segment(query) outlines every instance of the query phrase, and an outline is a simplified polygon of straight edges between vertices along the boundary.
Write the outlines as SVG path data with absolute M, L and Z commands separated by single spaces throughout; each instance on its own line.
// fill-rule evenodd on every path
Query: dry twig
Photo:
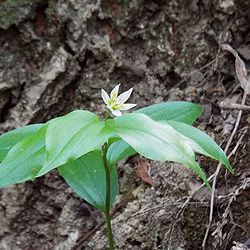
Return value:
M 216 185 L 217 177 L 220 171 L 221 167 L 221 163 L 219 163 L 215 172 L 214 178 L 212 186 L 211 200 L 210 204 L 210 208 L 209 221 L 205 235 L 203 240 L 202 247 L 204 249 L 205 249 L 206 243 L 211 226 L 213 218 L 214 205 L 215 195 L 215 189 Z M 230 137 L 228 141 L 224 150 L 225 153 L 227 154 L 227 153 L 235 135 L 238 129 L 242 114 L 242 110 L 240 110 L 237 117 L 234 128 Z M 248 93 L 244 92 L 242 100 L 241 105 L 244 105 L 246 100 L 247 94 Z
M 230 103 L 222 102 L 219 104 L 220 108 L 226 109 L 230 109 L 243 110 L 250 110 L 250 106 L 240 104 L 234 103 Z
M 238 78 L 242 88 L 243 88 L 244 92 L 242 99 L 241 106 L 244 106 L 246 101 L 247 96 L 250 92 L 250 83 L 249 79 L 244 62 L 239 57 L 237 52 L 229 45 L 225 44 L 221 47 L 225 50 L 231 53 L 235 56 L 235 64 L 236 74 Z M 219 163 L 215 172 L 214 180 L 213 180 L 211 197 L 210 208 L 209 221 L 202 245 L 202 248 L 205 249 L 206 243 L 210 229 L 212 224 L 214 207 L 215 194 L 215 190 L 217 178 L 221 168 L 221 163 Z M 235 135 L 238 129 L 242 114 L 242 109 L 241 109 L 238 114 L 233 131 L 227 143 L 224 151 L 225 151 L 226 155 Z
M 244 190 L 250 187 L 250 178 L 246 178 L 242 180 L 240 185 L 232 192 L 225 197 L 221 196 L 222 197 L 218 197 L 218 199 L 226 198 L 228 199 L 228 203 L 223 214 L 221 219 L 217 226 L 216 230 L 212 233 L 213 236 L 217 234 L 218 235 L 222 238 L 225 239 L 226 236 L 222 234 L 223 227 L 228 223 L 228 221 L 227 217 L 231 218 L 230 219 L 230 223 L 234 226 L 231 229 L 229 234 L 228 235 L 232 234 L 234 228 L 239 226 L 234 223 L 232 219 L 231 208 L 231 204 L 236 200 L 237 196 L 239 196 L 241 192 L 241 190 Z M 241 227 L 240 227 L 244 232 L 245 230 L 245 229 Z M 227 240 L 229 241 L 229 237 Z M 247 243 L 246 241 L 245 245 Z

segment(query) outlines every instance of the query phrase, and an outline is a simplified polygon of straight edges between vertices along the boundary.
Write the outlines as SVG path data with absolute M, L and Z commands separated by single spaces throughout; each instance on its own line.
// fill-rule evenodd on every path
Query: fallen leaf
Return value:
M 246 120 L 249 125 L 250 123 L 250 116 L 248 116 Z
M 149 162 L 143 159 L 139 159 L 139 161 L 138 159 L 135 165 L 136 167 L 136 172 L 137 176 L 143 180 L 145 182 L 152 186 L 153 186 L 155 185 L 155 181 L 151 179 L 150 175 L 151 167 Z
M 247 60 L 250 60 L 250 50 L 248 46 L 243 46 L 245 47 L 241 47 L 237 49 L 238 53 Z
M 227 44 L 223 44 L 222 46 L 221 44 L 222 49 L 223 49 L 231 53 L 235 56 L 235 68 L 237 77 L 244 91 L 248 94 L 250 94 L 250 78 L 247 74 L 247 72 L 245 64 L 241 59 L 238 54 L 236 50 L 234 50 L 231 46 Z

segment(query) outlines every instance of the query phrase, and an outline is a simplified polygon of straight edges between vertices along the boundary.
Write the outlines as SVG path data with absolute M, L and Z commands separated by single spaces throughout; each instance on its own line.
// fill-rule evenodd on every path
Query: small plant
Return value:
M 114 249 L 114 243 L 112 231 L 110 210 L 118 190 L 118 179 L 115 165 L 122 159 L 138 153 L 147 158 L 160 161 L 171 161 L 180 163 L 196 172 L 210 189 L 209 183 L 204 172 L 195 160 L 195 152 L 215 159 L 224 164 L 228 170 L 233 171 L 223 150 L 206 134 L 191 125 L 202 112 L 202 108 L 195 104 L 187 102 L 171 102 L 156 104 L 136 111 L 132 113 L 122 115 L 121 111 L 131 109 L 136 104 L 125 104 L 132 92 L 132 88 L 118 96 L 119 84 L 112 91 L 110 96 L 102 89 L 102 97 L 109 110 L 117 117 L 113 119 L 109 116 L 102 120 L 94 113 L 82 110 L 76 110 L 66 115 L 51 120 L 46 123 L 30 125 L 16 129 L 0 136 L 0 188 L 5 187 L 9 185 L 19 183 L 39 177 L 56 168 L 68 184 L 79 196 L 104 213 L 106 219 L 110 250 Z

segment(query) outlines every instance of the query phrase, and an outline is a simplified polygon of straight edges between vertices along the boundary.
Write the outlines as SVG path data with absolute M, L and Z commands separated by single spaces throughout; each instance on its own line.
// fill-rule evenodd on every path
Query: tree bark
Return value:
M 100 114 L 104 112 L 105 108 L 100 97 L 100 88 L 111 90 L 116 84 L 122 83 L 123 91 L 134 86 L 134 93 L 131 101 L 140 107 L 157 102 L 172 100 L 182 100 L 202 102 L 203 84 L 206 78 L 199 69 L 216 58 L 220 43 L 229 43 L 235 48 L 241 47 L 250 40 L 250 19 L 248 11 L 250 7 L 249 1 L 195 1 L 188 1 L 104 0 L 25 0 L 21 1 L 9 0 L 0 0 L 0 131 L 4 132 L 31 123 L 43 122 L 76 109 L 87 109 Z M 0 191 L 0 249 L 69 249 L 75 245 L 77 240 L 82 234 L 86 233 L 100 220 L 95 211 L 78 199 L 54 171 L 46 176 L 30 182 L 9 187 Z M 233 70 L 228 71 L 224 67 L 218 68 L 222 74 L 233 75 Z M 128 242 L 124 249 L 130 249 Z M 223 58 L 224 62 L 231 60 Z

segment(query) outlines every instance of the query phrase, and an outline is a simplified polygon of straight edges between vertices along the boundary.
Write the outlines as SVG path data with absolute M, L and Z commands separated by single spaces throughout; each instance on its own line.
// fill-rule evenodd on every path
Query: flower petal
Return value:
M 133 90 L 133 88 L 131 88 L 127 91 L 126 91 L 117 97 L 117 99 L 118 99 L 120 103 L 125 103 L 129 98 Z
M 131 104 L 127 103 L 129 104 L 123 104 L 121 108 L 119 109 L 122 110 L 128 110 L 136 106 L 138 104 Z
M 103 89 L 101 89 L 101 96 L 105 104 L 108 104 L 108 101 L 110 98 L 106 91 Z
M 112 114 L 116 116 L 121 116 L 122 115 L 121 111 L 117 110 L 111 110 Z
M 117 84 L 119 85 L 115 86 L 113 90 L 112 90 L 110 95 L 111 99 L 117 98 L 118 94 L 119 88 L 121 84 Z

